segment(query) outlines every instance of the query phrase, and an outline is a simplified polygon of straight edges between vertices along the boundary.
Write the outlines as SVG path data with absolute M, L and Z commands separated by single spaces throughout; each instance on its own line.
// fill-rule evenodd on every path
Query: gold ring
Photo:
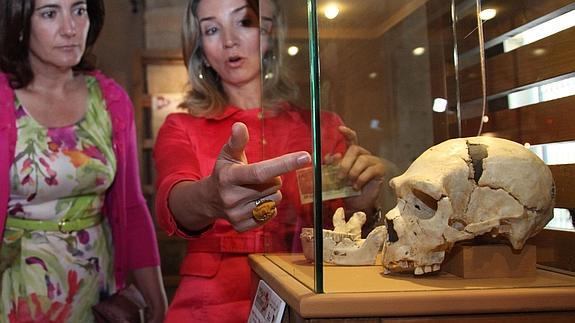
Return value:
M 256 222 L 261 223 L 265 222 L 276 216 L 277 210 L 275 201 L 267 199 L 263 200 L 258 198 L 255 202 L 255 207 L 252 211 L 252 216 Z

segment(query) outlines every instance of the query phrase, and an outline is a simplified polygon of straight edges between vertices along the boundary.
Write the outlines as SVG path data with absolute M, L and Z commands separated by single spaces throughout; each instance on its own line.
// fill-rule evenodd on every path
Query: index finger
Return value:
M 281 175 L 303 167 L 307 165 L 311 162 L 311 158 L 310 154 L 304 151 L 291 153 L 271 159 L 255 163 L 244 165 L 238 165 L 233 168 L 232 181 L 239 185 L 246 184 L 254 184 L 265 183 L 276 177 Z

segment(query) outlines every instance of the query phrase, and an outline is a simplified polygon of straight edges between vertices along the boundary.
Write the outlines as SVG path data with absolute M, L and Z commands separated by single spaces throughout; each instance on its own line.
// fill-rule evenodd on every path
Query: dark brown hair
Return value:
M 34 76 L 28 58 L 31 23 L 31 18 L 35 8 L 34 4 L 35 0 L 2 0 L 0 3 L 0 70 L 9 75 L 11 87 L 15 89 L 21 88 L 26 86 L 32 81 Z M 73 69 L 77 71 L 86 71 L 95 69 L 90 59 L 92 58 L 91 50 L 99 35 L 104 23 L 105 11 L 103 0 L 87 0 L 87 7 L 90 24 L 86 42 L 86 50 L 80 61 Z

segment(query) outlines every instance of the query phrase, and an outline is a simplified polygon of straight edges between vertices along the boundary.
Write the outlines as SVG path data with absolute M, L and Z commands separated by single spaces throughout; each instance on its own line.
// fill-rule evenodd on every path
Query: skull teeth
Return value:
M 384 267 L 384 271 L 385 270 L 392 272 L 403 272 L 405 273 L 410 272 L 414 269 L 414 265 L 413 261 L 409 260 L 402 260 L 400 261 L 387 263 Z
M 400 261 L 400 267 L 404 269 L 407 269 L 411 267 L 409 261 Z
M 438 264 L 434 264 L 432 265 L 416 266 L 414 272 L 415 275 L 422 275 L 426 273 L 430 273 L 432 272 L 439 271 L 440 267 L 440 265 Z

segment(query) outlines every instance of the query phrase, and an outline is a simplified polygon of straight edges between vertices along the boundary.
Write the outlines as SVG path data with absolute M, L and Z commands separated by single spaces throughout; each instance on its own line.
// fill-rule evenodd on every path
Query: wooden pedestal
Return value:
M 442 270 L 463 278 L 508 278 L 534 276 L 536 273 L 536 247 L 532 245 L 527 245 L 521 250 L 513 250 L 509 245 L 497 244 L 495 245 L 457 245 L 446 255 L 446 259 L 442 265 Z

